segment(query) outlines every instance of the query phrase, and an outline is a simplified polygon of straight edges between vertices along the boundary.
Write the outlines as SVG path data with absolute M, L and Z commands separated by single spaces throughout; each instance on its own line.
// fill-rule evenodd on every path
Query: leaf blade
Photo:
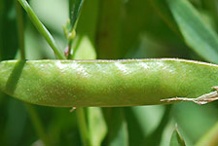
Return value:
M 177 23 L 184 38 L 184 40 L 189 47 L 199 55 L 208 61 L 216 63 L 218 63 L 218 57 L 217 59 L 218 53 L 218 37 L 214 30 L 211 29 L 202 19 L 198 11 L 186 0 L 168 0 L 168 4 Z
M 173 131 L 170 142 L 170 146 L 186 146 L 185 142 L 183 138 L 179 132 L 177 128 Z

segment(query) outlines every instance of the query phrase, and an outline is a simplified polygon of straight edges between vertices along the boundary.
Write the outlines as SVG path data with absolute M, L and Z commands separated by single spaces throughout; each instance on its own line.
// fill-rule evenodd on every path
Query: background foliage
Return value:
M 212 103 L 202 106 L 196 105 L 192 103 L 180 103 L 172 105 L 147 106 L 131 107 L 103 108 L 92 108 L 78 109 L 72 112 L 67 108 L 62 108 L 46 107 L 27 104 L 1 93 L 0 98 L 0 145 L 35 145 L 39 144 L 54 145 L 112 145 L 117 146 L 136 145 L 174 145 L 178 142 L 176 134 L 173 132 L 176 126 L 187 145 L 217 145 L 216 137 L 218 114 L 217 102 Z M 74 50 L 74 54 L 73 58 L 79 59 L 96 58 L 111 59 L 130 58 L 159 58 L 164 57 L 183 58 L 218 63 L 218 39 L 217 35 L 218 9 L 218 4 L 216 0 L 136 0 L 85 0 L 76 29 L 77 35 L 72 45 Z M 26 59 L 50 59 L 55 58 L 53 53 L 48 44 L 35 28 L 24 11 L 19 7 L 19 3 L 14 0 L 0 0 L 0 60 L 6 60 L 19 58 L 19 47 L 22 46 L 19 39 L 20 31 L 24 32 L 26 55 Z M 67 40 L 64 35 L 63 27 L 66 23 L 69 16 L 69 8 L 68 1 L 52 0 L 31 0 L 29 3 L 37 15 L 54 37 L 63 53 L 67 45 Z M 21 15 L 18 13 L 23 13 L 24 25 L 24 29 L 19 26 L 17 22 L 21 20 Z M 206 144 L 203 142 L 211 142 Z

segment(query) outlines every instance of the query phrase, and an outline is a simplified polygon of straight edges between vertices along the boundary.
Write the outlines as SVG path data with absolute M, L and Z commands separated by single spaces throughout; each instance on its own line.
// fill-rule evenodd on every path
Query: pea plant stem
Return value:
M 29 5 L 26 0 L 18 0 L 21 5 L 27 13 L 30 19 L 35 26 L 41 34 L 46 40 L 50 46 L 53 50 L 55 54 L 57 57 L 57 58 L 61 59 L 65 59 L 64 54 L 60 52 L 54 39 L 50 33 L 42 23 L 32 9 Z
M 90 142 L 90 138 L 88 129 L 88 125 L 86 121 L 87 121 L 86 118 L 85 109 L 83 108 L 79 108 L 77 109 L 76 110 L 77 120 L 79 128 L 81 138 L 83 145 L 88 145 L 92 144 Z
M 44 130 L 44 126 L 43 128 L 42 123 L 39 116 L 37 112 L 33 106 L 29 104 L 24 104 L 29 115 L 30 115 L 30 120 L 31 118 L 34 127 L 36 131 L 36 132 L 42 141 L 45 145 L 49 145 L 49 139 L 48 139 Z M 22 8 L 18 2 L 16 2 L 16 6 L 17 20 L 18 34 L 19 44 L 20 54 L 21 52 L 20 58 L 21 60 L 25 60 L 26 59 L 25 50 L 25 45 L 24 28 L 24 24 Z
M 84 108 L 77 108 L 76 112 L 78 125 L 79 127 L 80 134 L 83 145 L 91 145 L 90 137 L 89 132 L 88 124 L 87 122 L 86 109 Z M 71 29 L 70 28 L 69 33 L 75 33 L 72 31 L 75 31 L 76 27 L 76 23 L 78 20 L 80 12 L 84 2 L 84 0 L 69 0 L 69 13 Z M 68 55 L 67 59 L 69 59 L 73 58 L 71 52 L 71 48 L 73 41 L 74 37 L 69 37 L 68 42 Z
M 42 125 L 42 123 L 35 108 L 31 105 L 29 104 L 25 104 L 25 106 L 30 116 L 30 118 L 36 131 L 36 132 L 44 144 L 44 145 L 48 146 L 50 143 L 50 142 L 47 136 L 46 135 L 46 134 Z
M 17 28 L 18 32 L 19 46 L 20 51 L 21 55 L 21 59 L 24 60 L 25 60 L 26 56 L 25 58 L 25 50 L 24 35 L 24 28 L 23 15 L 21 7 L 19 3 L 17 2 L 16 1 L 16 6 L 17 20 L 17 24 L 18 30 Z

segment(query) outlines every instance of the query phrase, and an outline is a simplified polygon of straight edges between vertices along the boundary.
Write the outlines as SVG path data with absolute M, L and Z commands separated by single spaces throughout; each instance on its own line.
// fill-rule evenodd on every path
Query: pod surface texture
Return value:
M 6 93 L 21 100 L 35 104 L 50 106 L 69 107 L 77 107 L 98 106 L 102 107 L 121 106 L 150 105 L 161 104 L 161 98 L 180 97 L 194 98 L 211 91 L 211 87 L 218 85 L 218 66 L 213 64 L 179 59 L 133 59 L 131 60 L 49 60 L 15 61 L 2 61 L 0 64 L 0 89 Z

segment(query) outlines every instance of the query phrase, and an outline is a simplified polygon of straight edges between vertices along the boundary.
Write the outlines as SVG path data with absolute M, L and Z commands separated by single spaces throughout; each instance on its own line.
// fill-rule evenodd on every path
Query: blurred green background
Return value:
M 202 143 L 208 131 L 218 131 L 216 124 L 218 120 L 218 106 L 217 102 L 201 106 L 190 103 L 180 103 L 172 105 L 141 106 L 135 107 L 93 108 L 77 109 L 71 113 L 69 108 L 47 107 L 27 104 L 1 93 L 0 96 L 0 145 L 18 146 L 33 145 L 91 145 L 96 146 L 101 145 L 110 146 L 133 146 L 137 145 L 168 146 L 172 141 L 171 137 L 174 129 L 177 126 L 187 145 L 193 145 L 199 142 Z M 203 49 L 200 48 L 204 43 L 217 51 L 218 47 L 217 43 L 218 1 L 216 0 L 148 0 L 85 0 L 77 26 L 76 30 L 77 36 L 73 44 L 74 54 L 74 58 L 81 59 L 93 58 L 106 59 L 143 58 L 181 58 L 211 62 L 211 60 L 204 56 Z M 0 60 L 19 59 L 19 30 L 23 30 L 16 24 L 20 17 L 17 12 L 19 4 L 16 0 L 0 0 Z M 69 5 L 67 0 L 30 0 L 29 3 L 39 18 L 48 29 L 56 40 L 60 50 L 64 51 L 67 45 L 67 40 L 64 35 L 63 28 L 69 17 Z M 25 11 L 23 11 L 24 21 L 24 28 L 26 55 L 26 59 L 54 59 L 55 56 L 50 47 L 45 40 L 38 32 L 30 21 Z M 195 13 L 188 14 L 189 11 L 181 10 L 180 14 L 187 12 L 187 21 L 179 18 L 171 12 L 175 10 L 175 6 L 179 6 L 179 1 L 185 1 L 184 5 L 198 14 L 202 21 L 198 21 L 189 18 L 196 17 Z M 190 33 L 184 33 L 187 26 L 192 26 L 195 37 L 189 38 L 194 42 L 203 39 L 202 44 L 192 44 L 186 35 Z M 80 112 L 84 112 L 85 120 L 81 121 Z M 84 134 L 84 126 L 88 130 L 89 134 Z M 218 138 L 215 133 L 214 137 L 211 141 Z M 200 26 L 206 26 L 205 30 Z M 208 48 L 206 45 L 206 54 Z M 186 7 L 181 6 L 181 9 Z M 200 36 L 195 31 L 199 32 Z M 206 139 L 210 140 L 207 136 Z

